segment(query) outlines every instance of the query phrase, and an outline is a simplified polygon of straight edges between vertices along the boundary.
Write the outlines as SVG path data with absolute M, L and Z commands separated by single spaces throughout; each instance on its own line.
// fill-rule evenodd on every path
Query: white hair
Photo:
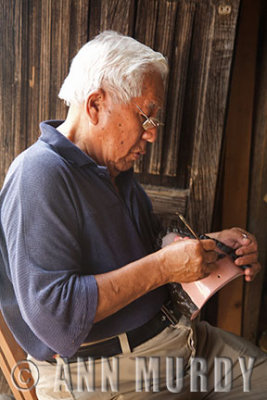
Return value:
M 128 103 L 134 97 L 138 97 L 142 95 L 143 78 L 146 72 L 153 71 L 159 72 L 164 82 L 168 72 L 168 63 L 164 56 L 132 38 L 113 31 L 104 31 L 82 47 L 72 61 L 69 73 L 62 86 L 59 93 L 59 98 L 65 100 L 66 104 L 81 103 L 85 101 L 90 93 L 94 90 L 102 88 L 110 93 L 114 102 L 121 103 Z

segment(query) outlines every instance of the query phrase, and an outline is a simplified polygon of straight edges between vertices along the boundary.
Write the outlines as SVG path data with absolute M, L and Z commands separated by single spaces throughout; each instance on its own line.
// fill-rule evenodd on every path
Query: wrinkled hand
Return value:
M 224 230 L 219 232 L 208 234 L 209 236 L 217 239 L 229 246 L 237 250 L 234 252 L 240 257 L 235 260 L 235 264 L 240 267 L 244 265 L 251 265 L 251 268 L 246 268 L 244 272 L 246 281 L 249 282 L 254 279 L 256 274 L 260 271 L 261 267 L 258 261 L 258 248 L 256 238 L 252 234 L 247 232 L 243 229 L 236 227 Z
M 160 259 L 161 271 L 164 275 L 166 282 L 192 282 L 203 278 L 209 275 L 211 271 L 215 268 L 215 263 L 217 259 L 217 253 L 214 251 L 216 246 L 215 242 L 211 240 L 198 240 L 182 238 L 169 245 L 166 245 L 163 249 L 159 251 Z

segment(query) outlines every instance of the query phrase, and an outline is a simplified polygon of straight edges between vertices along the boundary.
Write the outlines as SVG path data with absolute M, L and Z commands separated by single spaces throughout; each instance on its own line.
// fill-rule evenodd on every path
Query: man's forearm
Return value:
M 214 251 L 215 243 L 211 240 L 205 240 L 201 241 L 189 239 L 171 244 L 156 252 L 116 270 L 95 276 L 98 287 L 98 304 L 94 321 L 95 322 L 99 321 L 116 312 L 138 298 L 152 290 L 165 284 L 171 282 L 191 282 L 203 278 L 212 269 L 217 256 Z
M 96 275 L 95 276 L 98 287 L 98 304 L 94 321 L 94 323 L 101 320 L 116 312 L 138 298 L 152 290 L 168 282 L 162 273 L 159 264 L 159 257 L 158 252 L 156 252 L 116 270 L 107 273 Z

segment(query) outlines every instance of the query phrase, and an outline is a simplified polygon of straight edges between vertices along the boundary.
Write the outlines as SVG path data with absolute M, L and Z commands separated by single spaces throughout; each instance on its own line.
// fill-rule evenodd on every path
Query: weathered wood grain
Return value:
M 70 9 L 70 24 L 69 51 L 69 55 L 70 61 L 75 56 L 77 52 L 89 39 L 89 1 L 79 0 L 71 0 Z
M 40 77 L 39 98 L 38 102 L 39 108 L 39 116 L 40 120 L 44 120 L 50 118 L 49 114 L 50 106 L 50 90 L 51 68 L 51 26 L 52 0 L 46 0 L 41 2 L 41 24 L 39 33 L 40 37 L 39 41 L 40 49 Z
M 1 98 L 0 115 L 0 127 L 1 149 L 0 167 L 1 181 L 2 182 L 9 166 L 14 157 L 26 146 L 26 131 L 20 128 L 25 126 L 27 111 L 26 104 L 23 96 L 26 83 L 26 72 L 23 67 L 25 58 L 25 43 L 21 41 L 21 37 L 25 36 L 27 27 L 22 23 L 25 16 L 25 10 L 21 2 L 15 0 L 10 2 L 1 1 L 0 5 L 2 14 L 1 15 L 0 32 L 1 36 L 0 49 L 1 60 L 0 73 L 0 94 Z M 16 30 L 12 29 L 15 24 Z
M 162 53 L 166 57 L 172 66 L 173 46 L 173 42 L 178 35 L 175 29 L 177 16 L 178 2 L 172 2 L 160 1 L 159 6 L 157 24 L 157 28 L 155 34 L 154 45 L 154 49 Z M 147 169 L 149 174 L 154 174 L 158 175 L 162 173 L 163 155 L 166 146 L 163 146 L 164 135 L 168 132 L 168 126 L 158 128 L 157 138 L 156 142 L 152 145 Z M 167 113 L 167 98 L 169 82 L 169 76 L 166 82 L 165 101 L 163 109 L 160 115 L 160 120 L 165 123 Z M 170 108 L 174 109 L 173 103 Z
M 27 70 L 28 71 L 27 78 L 27 96 L 25 100 L 27 104 L 27 126 L 23 129 L 27 129 L 27 146 L 28 146 L 35 142 L 39 134 L 39 124 L 43 117 L 40 113 L 40 107 L 39 103 L 43 100 L 40 96 L 40 88 L 41 76 L 40 72 L 41 68 L 41 50 L 40 41 L 42 21 L 42 8 L 40 3 L 33 0 L 28 1 L 28 18 L 27 22 L 28 26 L 28 47 Z
M 133 22 L 132 17 L 133 17 L 132 13 L 133 1 L 131 0 L 104 0 L 102 2 L 100 27 L 101 31 L 106 30 L 114 30 L 124 34 L 130 34 L 132 30 L 132 24 Z
M 229 102 L 229 109 L 225 135 L 225 150 L 224 189 L 222 215 L 222 228 L 228 228 L 232 226 L 239 226 L 246 229 L 248 207 L 247 209 L 250 174 L 251 143 L 252 137 L 253 113 L 253 104 L 255 85 L 258 32 L 259 8 L 259 0 L 255 0 L 253 4 L 248 0 L 244 0 L 242 3 L 235 57 L 235 62 L 233 72 L 231 92 Z M 220 291 L 218 298 L 218 324 L 220 327 L 238 334 L 242 334 L 242 314 L 244 316 L 250 311 L 243 307 L 243 292 L 244 284 L 242 278 L 234 281 Z M 257 310 L 259 308 L 259 304 L 252 302 Z M 242 142 L 242 151 L 239 150 Z M 256 316 L 256 310 L 252 312 Z
M 2 18 L 5 23 L 0 23 L 0 35 L 2 39 L 0 42 L 0 50 L 1 60 L 6 60 L 6 62 L 1 61 L 0 68 L 0 96 L 1 100 L 0 107 L 0 123 L 1 151 L 0 164 L 1 182 L 2 182 L 7 171 L 9 165 L 14 157 L 14 140 L 13 127 L 11 126 L 12 114 L 11 102 L 13 98 L 14 90 L 14 69 L 15 55 L 13 45 L 13 32 L 12 27 L 14 19 L 12 9 L 14 6 L 13 2 L 8 3 L 3 0 L 0 0 L 0 6 L 2 13 Z
M 158 13 L 159 9 L 159 1 L 157 0 L 153 1 L 149 0 L 145 0 L 137 2 L 137 10 L 135 24 L 135 32 L 134 37 L 139 41 L 147 45 L 152 48 L 154 48 L 155 34 L 157 26 Z M 150 155 L 151 146 L 147 146 L 147 154 L 146 158 L 142 158 L 136 162 L 135 169 L 135 173 L 141 173 L 147 171 L 147 165 L 149 161 Z
M 187 2 L 180 2 L 177 17 L 175 35 L 172 42 L 173 44 L 170 75 L 169 82 L 169 91 L 167 99 L 166 112 L 166 129 L 164 146 L 163 167 L 163 172 L 165 175 L 177 177 L 183 174 L 182 170 L 178 170 L 178 158 L 180 139 L 183 131 L 184 107 L 185 102 L 188 96 L 187 89 L 188 83 L 192 78 L 188 67 L 190 60 L 192 42 L 195 17 L 195 11 L 196 5 L 194 0 Z M 190 137 L 187 137 L 187 145 L 189 145 Z M 196 91 L 198 87 L 194 87 L 193 90 Z
M 187 214 L 189 221 L 191 221 L 198 231 L 208 231 L 211 226 L 215 195 L 216 184 L 220 158 L 220 152 L 222 140 L 231 67 L 232 63 L 236 25 L 239 7 L 239 0 L 231 1 L 231 14 L 221 15 L 218 8 L 221 2 L 215 1 L 199 3 L 196 17 L 200 21 L 195 28 L 196 37 L 205 37 L 205 42 L 195 43 L 193 67 L 196 73 L 191 72 L 192 84 L 197 89 L 194 111 L 194 127 L 195 135 L 193 143 L 189 184 L 190 191 Z M 207 7 L 211 7 L 209 23 L 207 29 Z M 197 68 L 198 59 L 204 56 L 201 66 Z
M 69 70 L 69 43 L 71 39 L 70 32 L 70 21 L 71 17 L 70 12 L 70 6 L 71 0 L 59 0 L 52 2 L 50 29 L 51 41 L 50 66 L 50 86 L 49 117 L 53 119 L 65 119 L 67 110 L 63 101 L 58 98 L 58 93 L 63 82 Z
M 99 0 L 98 2 L 90 1 L 90 26 L 89 30 L 90 38 L 96 35 L 105 30 L 113 30 L 125 34 L 131 35 L 133 31 L 134 16 L 135 4 L 134 0 Z
M 93 38 L 95 36 L 100 33 L 101 10 L 101 6 L 102 0 L 96 1 L 89 0 L 89 16 L 88 23 L 89 21 L 88 32 L 88 40 Z
M 256 77 L 256 85 L 254 109 L 253 143 L 252 152 L 252 166 L 251 170 L 248 208 L 248 230 L 256 236 L 259 248 L 259 260 L 263 268 L 261 272 L 252 283 L 245 285 L 244 310 L 243 316 L 242 331 L 243 336 L 256 343 L 259 317 L 266 322 L 266 309 L 261 310 L 264 314 L 260 316 L 260 308 L 262 289 L 267 266 L 267 155 L 267 88 L 267 28 L 266 24 L 267 6 L 266 2 L 262 2 L 260 26 L 260 34 L 259 41 L 260 45 L 258 55 L 258 65 Z M 265 281 L 265 295 L 266 297 L 266 279 Z
M 27 43 L 20 38 L 27 35 L 27 23 L 25 26 L 24 22 L 27 17 L 28 7 L 18 0 L 14 4 L 14 25 L 17 27 L 14 31 L 14 52 L 15 56 L 14 69 L 14 98 L 9 100 L 12 110 L 12 118 L 11 125 L 14 130 L 15 140 L 14 156 L 18 155 L 26 146 L 26 140 L 27 134 L 25 130 L 20 128 L 26 126 L 27 112 L 27 102 L 24 101 L 24 96 L 27 91 L 27 69 L 25 60 L 27 56 Z
M 152 201 L 153 208 L 155 213 L 159 215 L 163 218 L 172 218 L 179 212 L 185 214 L 188 195 L 188 190 L 181 190 L 158 186 L 148 185 L 143 185 L 144 189 Z

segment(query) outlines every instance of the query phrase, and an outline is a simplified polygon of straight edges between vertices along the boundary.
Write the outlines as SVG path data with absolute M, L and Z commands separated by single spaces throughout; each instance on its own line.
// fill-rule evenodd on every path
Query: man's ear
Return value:
M 105 97 L 105 91 L 102 89 L 98 89 L 93 91 L 89 94 L 89 95 L 85 104 L 86 108 L 86 113 L 91 123 L 95 125 L 98 123 L 99 119 L 99 112 L 101 111 Z

